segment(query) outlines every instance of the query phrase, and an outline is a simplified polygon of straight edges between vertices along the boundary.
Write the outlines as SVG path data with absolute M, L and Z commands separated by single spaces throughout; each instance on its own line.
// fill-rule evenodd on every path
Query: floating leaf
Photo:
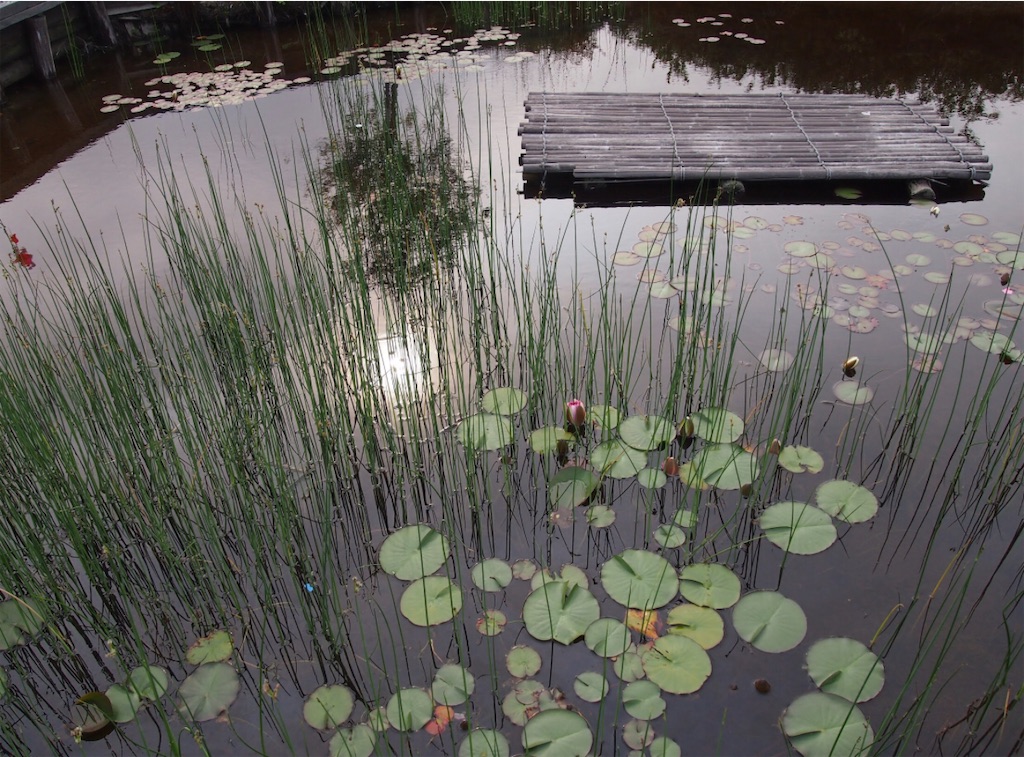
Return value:
M 483 616 L 477 620 L 476 625 L 477 630 L 483 635 L 488 636 L 495 636 L 501 633 L 501 632 L 507 624 L 507 618 L 505 614 L 499 610 L 493 609 L 484 610 Z
M 823 692 L 836 695 L 851 702 L 863 702 L 874 698 L 881 690 L 884 683 L 884 668 L 880 659 L 862 643 L 853 639 L 839 637 L 819 640 L 807 652 L 807 669 L 812 680 Z
M 463 420 L 456 429 L 456 437 L 463 446 L 473 452 L 486 450 L 493 451 L 512 444 L 513 438 L 513 424 L 508 418 L 490 413 L 481 413 L 469 417 Z
M 815 554 L 822 551 L 835 542 L 837 533 L 830 516 L 821 510 L 803 502 L 788 501 L 775 504 L 767 508 L 759 517 L 759 524 L 768 540 L 790 553 L 804 555 Z
M 675 436 L 675 425 L 667 419 L 659 416 L 637 415 L 628 417 L 619 424 L 618 431 L 622 441 L 634 449 L 641 450 L 652 450 L 668 444 Z
M 609 685 L 604 675 L 598 672 L 592 671 L 587 671 L 577 675 L 573 682 L 574 690 L 579 697 L 585 701 L 592 702 L 600 702 L 608 693 L 609 689 Z
M 615 408 L 608 405 L 595 405 L 590 408 L 588 414 L 589 420 L 601 428 L 614 429 L 618 427 L 620 422 L 620 412 Z
M 135 719 L 140 707 L 140 697 L 133 689 L 119 684 L 112 684 L 105 693 L 111 706 L 110 720 L 116 723 L 128 723 Z
M 528 678 L 539 672 L 542 662 L 540 654 L 532 648 L 524 645 L 518 645 L 511 648 L 506 656 L 506 666 L 512 676 L 516 678 Z
M 641 550 L 625 550 L 604 563 L 601 570 L 601 582 L 607 593 L 612 599 L 628 608 L 645 609 L 656 609 L 665 605 L 675 596 L 678 589 L 678 579 L 673 568 L 665 558 L 650 552 Z
M 813 243 L 801 240 L 795 240 L 785 244 L 783 248 L 789 255 L 796 257 L 811 257 L 817 253 L 817 248 Z
M 649 680 L 642 680 L 627 684 L 622 693 L 622 702 L 627 713 L 634 718 L 645 721 L 654 720 L 663 714 L 667 706 L 665 701 L 661 696 L 661 689 L 653 682 Z
M 646 610 L 628 609 L 626 616 L 626 626 L 630 629 L 639 633 L 652 640 L 658 638 L 660 635 L 658 628 L 660 624 L 658 614 L 656 610 Z
M 212 52 L 221 49 L 222 45 L 214 43 L 204 44 L 197 47 L 196 49 L 201 52 Z
M 593 741 L 593 735 L 583 717 L 576 712 L 560 709 L 551 709 L 541 712 L 529 720 L 523 730 L 522 741 L 526 756 L 547 757 L 584 757 L 589 754 Z
M 698 437 L 712 443 L 723 443 L 736 441 L 743 432 L 744 428 L 743 420 L 735 414 L 722 408 L 705 408 L 691 415 L 694 426 L 694 434 Z
M 609 506 L 603 505 L 594 505 L 586 510 L 586 521 L 594 528 L 605 528 L 611 526 L 615 520 L 615 513 Z
M 824 466 L 824 461 L 821 455 L 811 448 L 804 446 L 786 446 L 779 452 L 779 464 L 785 469 L 794 473 L 801 473 L 805 472 L 814 473 L 820 472 Z
M 570 644 L 584 634 L 588 626 L 598 618 L 600 613 L 598 603 L 592 594 L 584 588 L 560 580 L 546 583 L 533 591 L 525 600 L 523 610 L 523 618 L 526 628 L 533 637 L 541 641 L 554 640 L 566 645 Z
M 412 732 L 423 728 L 431 719 L 433 712 L 433 702 L 425 690 L 418 688 L 405 688 L 396 692 L 389 700 L 386 709 L 388 721 L 396 730 L 403 732 Z
M 475 586 L 484 591 L 492 592 L 502 590 L 512 582 L 513 577 L 512 568 L 505 562 L 496 558 L 490 558 L 475 565 L 471 571 L 471 578 Z
M 687 471 L 687 476 L 695 476 L 699 480 L 723 490 L 736 490 L 752 483 L 759 473 L 760 465 L 757 459 L 737 445 L 729 444 L 710 444 L 698 452 L 691 462 L 680 467 L 680 479 L 684 481 L 684 470 L 689 465 L 692 469 Z
M 859 189 L 851 187 L 839 187 L 834 190 L 835 195 L 840 198 L 843 199 L 853 200 L 858 199 L 862 196 L 863 192 Z
M 130 672 L 126 684 L 135 691 L 141 699 L 152 700 L 158 699 L 166 693 L 169 682 L 168 672 L 162 667 L 145 665 L 137 667 Z
M 661 525 L 656 528 L 653 535 L 655 540 L 665 549 L 672 549 L 680 547 L 686 543 L 686 530 L 675 523 Z
M 374 731 L 369 725 L 360 724 L 353 727 L 338 730 L 331 739 L 329 743 L 329 751 L 330 757 L 370 757 L 375 749 L 377 737 Z
M 531 432 L 530 437 L 530 446 L 537 454 L 549 454 L 557 451 L 560 443 L 567 445 L 575 440 L 574 435 L 570 432 L 559 426 L 548 426 Z
M 590 456 L 590 462 L 598 470 L 609 477 L 621 479 L 634 476 L 646 466 L 647 453 L 629 446 L 619 439 L 613 439 L 601 443 L 595 447 Z
M 342 685 L 324 685 L 313 691 L 309 696 L 303 706 L 303 717 L 310 726 L 319 730 L 330 730 L 337 727 L 350 717 L 354 704 L 354 698 L 352 692 L 346 687 Z
M 72 722 L 80 731 L 83 740 L 93 741 L 101 739 L 113 731 L 114 725 L 111 719 L 113 712 L 113 708 L 107 696 L 101 692 L 93 691 L 85 694 L 78 698 L 72 708 Z
M 539 682 L 532 680 L 524 680 L 516 683 L 512 690 L 505 698 L 502 703 L 502 711 L 515 725 L 524 726 L 530 715 L 535 714 L 539 708 L 541 696 L 547 691 Z
M 600 483 L 600 478 L 591 470 L 578 466 L 569 466 L 559 471 L 549 479 L 549 491 L 550 509 L 571 508 L 586 502 L 597 488 Z
M 980 226 L 987 225 L 989 221 L 986 217 L 976 213 L 965 212 L 960 215 L 960 220 L 967 225 L 976 226 Z
M 466 702 L 475 689 L 475 680 L 472 674 L 464 667 L 456 664 L 448 664 L 439 668 L 436 673 L 431 688 L 431 693 L 434 701 L 446 706 L 457 706 Z
M 203 665 L 184 679 L 177 692 L 178 710 L 182 716 L 197 722 L 203 722 L 214 719 L 226 711 L 238 696 L 241 684 L 237 671 L 229 664 L 222 662 L 213 662 Z
M 915 334 L 907 333 L 905 337 L 907 343 L 914 351 L 928 355 L 936 353 L 943 347 L 943 341 L 940 337 L 930 334 Z
M 230 635 L 226 631 L 218 630 L 194 642 L 187 652 L 186 659 L 191 664 L 196 665 L 214 662 L 222 662 L 229 658 L 233 650 L 233 641 Z
M 829 694 L 814 692 L 798 697 L 785 711 L 782 720 L 782 729 L 796 750 L 805 757 L 852 757 L 869 753 L 874 737 L 873 731 L 860 709 L 842 698 Z
M 864 522 L 874 516 L 878 508 L 878 500 L 872 492 L 864 487 L 849 481 L 841 480 L 831 480 L 820 485 L 815 492 L 815 500 L 818 507 L 825 512 L 834 517 L 851 524 Z
M 797 603 L 776 592 L 766 591 L 751 592 L 740 599 L 733 610 L 733 624 L 740 637 L 761 651 L 772 653 L 781 653 L 793 648 L 799 644 L 805 636 L 807 627 L 806 616 Z
M 776 349 L 769 349 L 762 352 L 759 356 L 760 363 L 768 370 L 774 372 L 783 372 L 792 366 L 794 359 L 793 355 L 787 351 Z
M 670 610 L 667 617 L 667 633 L 674 635 L 684 636 L 696 642 L 705 650 L 712 648 L 721 642 L 724 637 L 724 622 L 720 614 L 713 609 L 692 604 L 683 604 L 675 607 Z
M 380 559 L 381 567 L 385 572 L 402 580 L 414 580 L 434 573 L 448 559 L 450 548 L 448 540 L 444 535 L 424 524 L 415 524 L 401 528 L 388 536 L 383 543 L 380 550 Z
M 649 757 L 682 757 L 682 751 L 680 747 L 676 742 L 669 738 L 664 736 L 656 736 L 651 742 L 648 748 L 648 753 Z
M 641 656 L 635 651 L 628 651 L 613 662 L 612 669 L 622 682 L 631 682 L 644 677 L 645 673 Z
M 509 757 L 510 751 L 510 746 L 508 741 L 500 732 L 489 729 L 475 729 L 467 734 L 466 739 L 461 742 L 458 753 L 458 757 Z
M 531 590 L 535 590 L 546 583 L 554 581 L 563 581 L 571 586 L 577 586 L 584 589 L 588 589 L 590 581 L 588 576 L 581 569 L 574 565 L 570 564 L 566 564 L 562 568 L 560 572 L 554 572 L 546 568 L 533 576 L 531 580 Z
M 970 338 L 970 343 L 982 351 L 994 354 L 1001 354 L 1015 348 L 1015 344 L 1007 337 L 1001 333 L 988 331 L 980 331 Z
M 14 646 L 24 644 L 42 628 L 44 621 L 40 607 L 32 600 L 11 599 L 0 603 L 0 651 L 8 650 Z
M 653 727 L 649 722 L 642 720 L 634 719 L 629 721 L 623 726 L 622 733 L 622 737 L 625 744 L 634 752 L 638 752 L 652 743 L 655 736 L 655 732 Z M 718 38 L 707 38 L 706 41 L 718 41 Z
M 461 610 L 463 602 L 462 590 L 445 576 L 428 576 L 414 581 L 403 593 L 400 602 L 400 608 L 402 615 L 415 625 L 423 627 L 436 625 L 450 621 Z
M 654 641 L 651 650 L 643 657 L 642 664 L 647 677 L 664 691 L 677 694 L 687 694 L 699 690 L 711 673 L 711 662 L 705 650 L 696 642 L 689 638 L 677 635 L 665 635 Z
M 531 560 L 525 559 L 521 559 L 512 564 L 512 568 L 514 577 L 521 580 L 531 580 L 537 572 L 537 565 Z
M 485 412 L 503 416 L 511 416 L 520 412 L 527 405 L 527 395 L 520 389 L 506 387 L 490 390 L 481 398 L 481 407 Z
M 680 595 L 695 605 L 718 609 L 728 608 L 739 600 L 741 588 L 739 579 L 733 572 L 723 565 L 717 564 L 694 564 L 683 568 L 680 573 Z
M 833 385 L 833 393 L 839 400 L 847 404 L 856 406 L 869 403 L 873 399 L 874 393 L 873 389 L 856 381 L 842 380 Z
M 586 629 L 584 639 L 587 647 L 598 656 L 607 658 L 616 657 L 627 651 L 631 643 L 630 632 L 626 625 L 617 620 L 609 618 L 599 618 Z

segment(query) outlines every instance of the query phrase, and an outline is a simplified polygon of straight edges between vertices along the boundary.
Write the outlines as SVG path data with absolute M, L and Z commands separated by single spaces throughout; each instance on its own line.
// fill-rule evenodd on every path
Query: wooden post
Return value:
M 26 26 L 31 52 L 37 71 L 44 80 L 51 80 L 56 77 L 56 68 L 45 15 L 39 15 L 26 20 Z
M 111 22 L 104 2 L 86 2 L 84 4 L 86 13 L 98 41 L 105 46 L 112 47 L 117 45 L 117 37 L 113 26 Z
M 908 188 L 911 199 L 928 200 L 935 200 L 936 195 L 930 181 L 926 179 L 917 179 L 908 182 Z
M 256 12 L 259 18 L 260 26 L 267 28 L 272 27 L 276 25 L 276 17 L 272 2 L 256 2 Z

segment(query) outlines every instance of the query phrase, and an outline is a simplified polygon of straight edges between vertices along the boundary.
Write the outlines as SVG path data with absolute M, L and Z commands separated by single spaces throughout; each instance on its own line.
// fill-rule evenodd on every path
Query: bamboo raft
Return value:
M 526 181 L 624 182 L 629 181 L 717 182 L 894 180 L 986 183 L 993 168 L 980 148 L 956 133 L 933 105 L 912 101 L 837 94 L 753 94 L 731 95 L 552 93 L 530 93 L 526 101 L 526 119 L 520 128 L 523 152 L 520 160 Z

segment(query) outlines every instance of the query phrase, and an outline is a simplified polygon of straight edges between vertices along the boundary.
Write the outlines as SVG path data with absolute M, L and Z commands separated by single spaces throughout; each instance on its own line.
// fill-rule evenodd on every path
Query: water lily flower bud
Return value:
M 776 438 L 773 438 L 768 448 L 768 453 L 776 456 L 780 454 L 782 449 L 782 445 L 780 440 Z
M 577 432 L 583 428 L 586 418 L 586 409 L 583 403 L 577 399 L 572 399 L 566 404 L 565 415 L 568 426 Z
M 668 476 L 674 476 L 679 474 L 679 465 L 677 461 L 674 457 L 667 457 L 663 463 L 662 468 L 663 472 Z

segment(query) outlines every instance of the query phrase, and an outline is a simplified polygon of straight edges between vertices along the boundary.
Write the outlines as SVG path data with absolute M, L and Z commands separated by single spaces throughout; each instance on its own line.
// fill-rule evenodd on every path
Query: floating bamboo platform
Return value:
M 526 183 L 561 181 L 592 183 L 669 181 L 674 182 L 893 181 L 986 183 L 993 168 L 980 148 L 957 133 L 933 105 L 913 101 L 838 94 L 752 94 L 728 95 L 559 93 L 530 93 L 526 101 L 526 121 L 520 126 L 523 151 L 521 163 Z

